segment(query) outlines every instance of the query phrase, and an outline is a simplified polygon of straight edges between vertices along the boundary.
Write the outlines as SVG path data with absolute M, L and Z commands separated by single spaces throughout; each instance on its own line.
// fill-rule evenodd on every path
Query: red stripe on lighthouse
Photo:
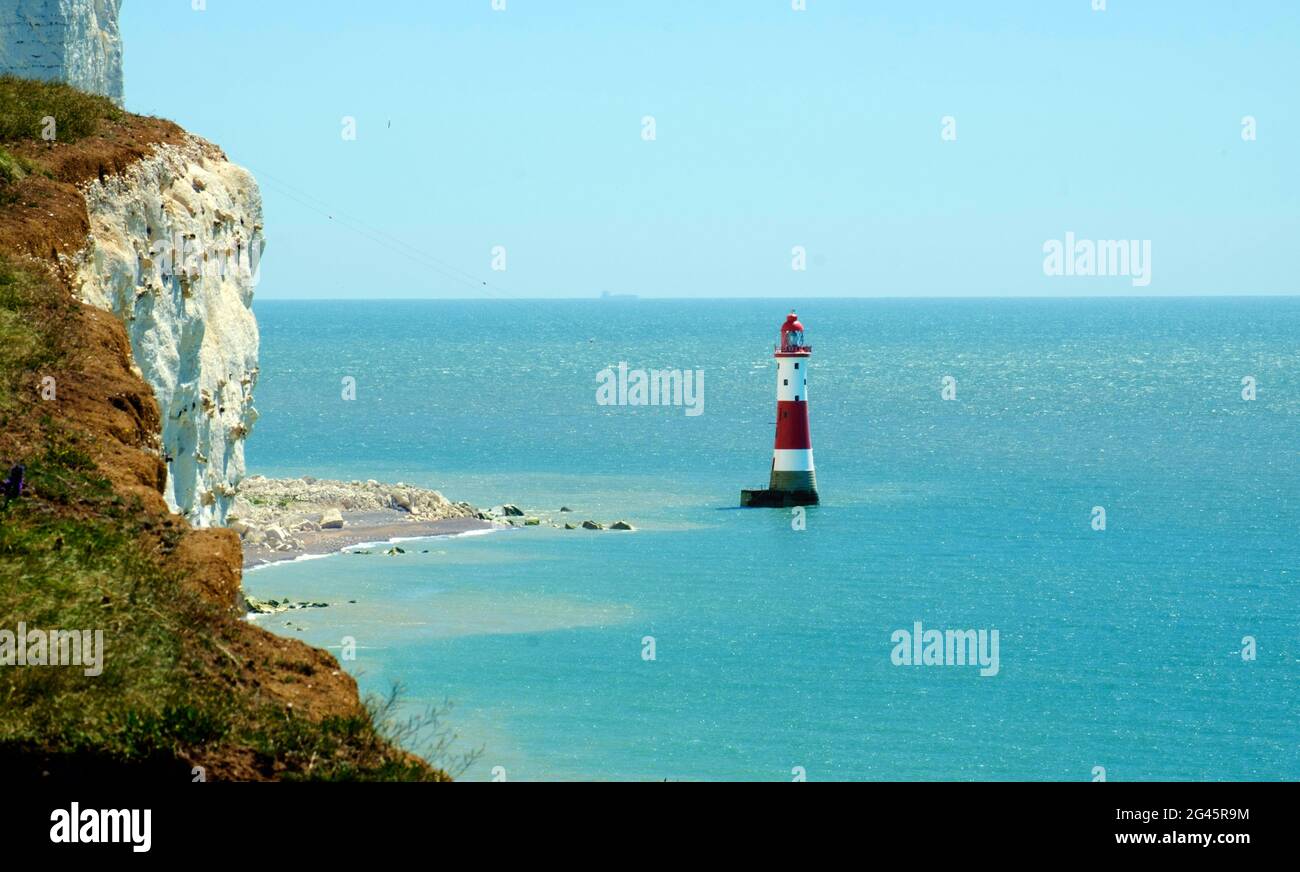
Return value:
M 778 401 L 775 445 L 775 449 L 811 449 L 811 443 L 807 403 L 803 401 Z

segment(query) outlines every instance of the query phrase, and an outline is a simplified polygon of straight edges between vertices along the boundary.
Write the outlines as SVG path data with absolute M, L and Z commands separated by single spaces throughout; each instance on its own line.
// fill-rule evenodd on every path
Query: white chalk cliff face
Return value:
M 121 0 L 3 0 L 0 4 L 0 73 L 11 73 L 22 77 L 66 82 L 86 91 L 110 97 L 121 104 L 123 100 L 122 45 L 117 23 Z
M 162 145 L 123 174 L 87 184 L 85 190 L 91 233 L 75 265 L 80 294 L 85 301 L 115 313 L 124 321 L 138 368 L 155 393 L 163 419 L 162 447 L 168 468 L 166 501 L 197 526 L 223 524 L 244 471 L 243 443 L 258 415 L 251 401 L 257 376 L 258 332 L 250 306 L 263 247 L 261 197 L 254 178 L 205 141 L 190 136 L 180 146 Z M 123 102 L 122 46 L 117 23 L 121 0 L 0 0 L 0 73 L 64 82 Z
M 124 174 L 89 183 L 84 189 L 92 230 L 79 262 L 77 280 L 83 300 L 122 317 L 141 376 L 153 387 L 163 417 L 162 446 L 169 467 L 165 499 L 197 526 L 223 525 L 244 471 L 244 441 L 257 417 L 252 396 L 258 373 L 258 329 L 250 306 L 263 247 L 261 194 L 251 173 L 229 162 L 215 146 L 193 136 L 180 146 L 162 145 Z

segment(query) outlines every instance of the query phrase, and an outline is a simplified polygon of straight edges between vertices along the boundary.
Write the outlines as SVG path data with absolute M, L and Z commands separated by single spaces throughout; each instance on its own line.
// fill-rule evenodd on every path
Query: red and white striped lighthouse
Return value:
M 774 355 L 777 362 L 777 407 L 776 434 L 769 488 L 765 490 L 742 490 L 741 506 L 785 507 L 819 503 L 817 491 L 808 413 L 808 369 L 812 348 L 806 344 L 803 325 L 792 310 L 780 328 L 780 336 Z

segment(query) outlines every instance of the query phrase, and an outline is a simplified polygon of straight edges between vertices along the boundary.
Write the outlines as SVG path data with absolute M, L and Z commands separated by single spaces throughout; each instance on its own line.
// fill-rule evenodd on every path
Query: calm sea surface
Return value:
M 261 418 L 248 444 L 250 473 L 407 481 L 485 506 L 508 501 L 557 519 L 630 520 L 637 533 L 566 531 L 544 527 L 410 543 L 402 557 L 343 555 L 261 569 L 245 578 L 254 595 L 330 600 L 335 606 L 262 620 L 265 626 L 337 652 L 344 636 L 356 638 L 358 658 L 345 664 L 369 692 L 400 681 L 411 709 L 450 699 L 459 748 L 485 750 L 466 778 L 539 778 L 789 780 L 798 766 L 812 779 L 1089 779 L 1100 765 L 1109 779 L 1300 779 L 1300 299 L 1209 300 L 806 301 L 798 308 L 814 348 L 808 388 L 822 505 L 808 510 L 805 530 L 793 530 L 790 511 L 736 509 L 740 488 L 765 486 L 771 455 L 775 385 L 771 346 L 786 311 L 778 301 L 404 302 L 266 302 L 256 305 L 262 332 Z M 598 406 L 596 372 L 623 360 L 632 368 L 704 370 L 704 414 L 688 417 L 682 408 Z M 1000 669 L 894 666 L 891 634 L 921 621 L 925 628 L 998 630 Z M 343 377 L 357 379 L 356 401 L 341 400 Z M 956 379 L 956 400 L 941 399 L 943 377 Z M 1092 529 L 1093 506 L 1105 507 L 1106 530 Z M 1256 379 L 1257 400 L 1242 400 L 1245 376 Z M 1256 660 L 1242 659 L 1245 636 L 1255 638 Z

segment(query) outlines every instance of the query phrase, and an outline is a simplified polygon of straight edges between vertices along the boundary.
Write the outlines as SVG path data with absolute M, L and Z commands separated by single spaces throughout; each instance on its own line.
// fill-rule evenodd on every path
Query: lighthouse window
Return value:
M 788 383 L 788 379 L 783 379 L 783 385 L 788 386 L 789 382 Z
M 799 369 L 799 362 L 796 361 L 794 365 L 795 370 L 796 369 Z

